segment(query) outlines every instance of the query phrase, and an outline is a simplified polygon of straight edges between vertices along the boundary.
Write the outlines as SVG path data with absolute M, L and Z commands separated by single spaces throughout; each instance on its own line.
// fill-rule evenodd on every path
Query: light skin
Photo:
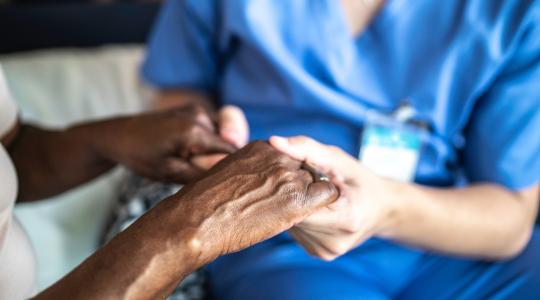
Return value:
M 490 260 L 506 259 L 517 255 L 526 245 L 530 237 L 537 211 L 539 187 L 533 186 L 513 192 L 495 184 L 479 183 L 463 188 L 433 188 L 412 184 L 395 182 L 375 175 L 338 148 L 325 146 L 299 136 L 285 142 L 276 137 L 269 141 L 273 146 L 296 159 L 309 161 L 330 174 L 334 183 L 340 187 L 341 195 L 339 200 L 293 227 L 289 232 L 312 254 L 327 260 L 332 260 L 357 246 L 370 237 L 379 237 L 414 246 L 443 253 Z M 384 4 L 385 0 L 341 0 L 343 15 L 353 38 L 362 34 Z M 175 105 L 191 97 L 192 91 L 176 90 L 160 97 L 160 105 Z M 212 97 L 199 93 L 201 101 L 211 102 Z
M 214 100 L 212 96 L 201 91 L 181 89 L 165 90 L 158 93 L 156 100 L 155 109 L 160 110 L 190 106 L 191 105 L 199 105 L 205 109 L 212 121 L 211 122 L 217 123 L 217 130 L 221 138 L 233 145 L 240 148 L 247 144 L 249 137 L 249 127 L 245 116 L 242 110 L 236 106 L 226 105 L 217 110 L 214 104 Z M 202 169 L 208 169 L 225 157 L 225 154 L 208 154 L 204 155 L 197 155 L 192 158 L 193 163 Z
M 487 183 L 480 183 L 461 188 L 434 188 L 422 186 L 412 183 L 402 183 L 379 177 L 364 167 L 355 159 L 336 147 L 321 144 L 309 138 L 300 136 L 290 138 L 272 137 L 269 142 L 277 149 L 298 160 L 307 161 L 328 173 L 340 191 L 340 198 L 334 203 L 295 226 L 289 231 L 309 253 L 327 260 L 333 260 L 371 237 L 379 237 L 425 249 L 448 254 L 488 260 L 508 259 L 520 253 L 529 241 L 537 214 L 539 194 L 539 186 L 534 186 L 518 191 L 511 191 L 499 185 Z
M 344 195 L 356 195 L 343 197 L 322 213 L 312 216 L 289 231 L 308 252 L 325 260 L 333 260 L 371 237 L 382 237 L 421 248 L 454 255 L 491 260 L 507 259 L 518 254 L 528 242 L 532 231 L 537 212 L 539 187 L 535 186 L 514 192 L 494 184 L 477 184 L 464 188 L 454 188 L 440 189 L 392 181 L 377 176 L 365 168 L 354 159 L 335 147 L 329 147 L 301 137 L 290 139 L 295 148 L 288 145 L 284 146 L 275 138 L 270 139 L 270 143 L 287 154 L 301 160 L 307 159 L 324 170 L 334 174 L 341 179 L 335 181 Z M 161 105 L 173 105 L 175 99 L 180 102 L 192 98 L 190 92 L 176 91 L 166 97 L 159 98 Z M 210 102 L 212 98 L 205 96 L 199 99 Z M 243 122 L 236 122 L 240 129 Z
M 35 299 L 148 299 L 165 298 L 187 274 L 221 255 L 235 252 L 287 230 L 312 254 L 330 260 L 359 245 L 368 238 L 376 236 L 440 252 L 487 259 L 509 258 L 519 253 L 530 238 L 538 204 L 538 185 L 515 193 L 493 184 L 480 184 L 460 189 L 437 189 L 396 182 L 378 177 L 338 148 L 326 146 L 304 137 L 286 139 L 275 137 L 269 142 L 284 155 L 262 142 L 253 143 L 226 158 L 224 157 L 246 143 L 248 134 L 245 118 L 237 108 L 225 107 L 218 112 L 217 122 L 208 112 L 182 111 L 155 113 L 137 118 L 122 118 L 77 126 L 64 131 L 51 131 L 29 126 L 18 126 L 1 141 L 8 147 L 20 175 L 21 200 L 33 200 L 56 194 L 96 177 L 118 164 L 126 165 L 139 174 L 163 181 L 192 182 L 178 193 L 163 201 L 57 283 L 38 295 Z M 355 37 L 363 31 L 375 13 L 360 10 L 365 17 L 349 12 L 358 6 L 352 1 L 343 0 L 347 19 Z M 313 175 L 301 168 L 301 160 L 317 166 L 330 175 L 333 183 L 313 181 Z M 163 97 L 186 96 L 184 92 L 176 91 Z M 189 106 L 167 102 L 173 106 L 185 108 Z M 219 161 L 207 174 L 203 172 Z M 40 149 L 41 156 L 36 156 L 35 149 Z M 202 102 L 209 97 L 201 95 Z
M 336 185 L 340 186 L 343 196 L 330 207 L 306 220 L 289 231 L 311 254 L 327 260 L 335 259 L 371 237 L 382 237 L 421 248 L 454 255 L 491 260 L 507 259 L 516 255 L 524 248 L 530 237 L 536 217 L 539 195 L 539 186 L 534 186 L 517 191 L 510 191 L 501 186 L 487 183 L 474 185 L 463 188 L 433 188 L 388 180 L 375 175 L 338 148 L 324 145 L 303 137 L 291 138 L 288 144 L 277 138 L 270 139 L 271 144 L 285 153 L 300 160 L 307 160 L 334 175 Z M 176 97 L 182 99 L 182 92 L 176 91 Z M 161 103 L 166 103 L 171 100 L 163 98 Z M 236 122 L 241 129 L 241 122 Z M 203 100 L 210 101 L 210 97 Z
M 384 4 L 386 0 L 341 0 L 341 4 L 344 17 L 346 22 L 349 27 L 349 30 L 352 37 L 357 37 L 361 35 L 365 30 L 380 9 Z

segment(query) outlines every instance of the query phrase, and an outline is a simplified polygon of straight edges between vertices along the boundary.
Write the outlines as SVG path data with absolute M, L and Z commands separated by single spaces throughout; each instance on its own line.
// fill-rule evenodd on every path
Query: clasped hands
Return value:
M 182 198 L 183 205 L 200 206 L 196 209 L 188 209 L 190 215 L 180 217 L 197 230 L 189 246 L 204 245 L 204 249 L 216 249 L 203 255 L 207 261 L 221 255 L 242 249 L 286 230 L 312 255 L 328 260 L 336 258 L 374 235 L 383 235 L 387 221 L 392 213 L 392 202 L 383 195 L 385 181 L 363 167 L 358 161 L 336 147 L 324 145 L 306 137 L 279 138 L 273 136 L 268 143 L 258 142 L 252 143 L 237 151 L 248 142 L 248 125 L 242 111 L 236 107 L 226 106 L 214 115 L 198 106 L 190 106 L 146 115 L 147 121 L 143 122 L 126 119 L 124 126 L 132 126 L 128 131 L 140 131 L 151 130 L 157 123 L 162 122 L 159 132 L 145 136 L 145 140 L 117 137 L 115 142 L 131 149 L 145 143 L 162 150 L 152 155 L 143 152 L 139 158 L 120 153 L 112 154 L 117 160 L 129 166 L 139 174 L 164 181 L 188 182 L 197 179 L 180 191 L 176 198 Z M 328 175 L 330 182 L 317 182 L 313 175 L 301 166 L 306 161 Z M 141 156 L 154 157 L 141 164 Z

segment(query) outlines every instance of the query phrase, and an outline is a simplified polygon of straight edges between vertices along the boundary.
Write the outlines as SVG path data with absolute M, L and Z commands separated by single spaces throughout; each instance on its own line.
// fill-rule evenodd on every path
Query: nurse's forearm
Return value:
M 538 197 L 538 186 L 519 193 L 514 193 L 495 185 L 480 185 L 457 189 L 439 189 L 423 187 L 416 185 L 392 182 L 388 193 L 389 197 L 399 197 L 398 209 L 391 224 L 383 234 L 384 237 L 420 247 L 451 254 L 490 259 L 500 259 L 512 257 L 520 252 L 529 241 L 537 213 Z

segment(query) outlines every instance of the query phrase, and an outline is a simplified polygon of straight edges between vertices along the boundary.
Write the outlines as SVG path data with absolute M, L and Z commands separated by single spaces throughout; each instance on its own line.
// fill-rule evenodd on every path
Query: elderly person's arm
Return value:
M 337 189 L 329 182 L 314 182 L 311 174 L 301 168 L 300 163 L 281 154 L 265 143 L 255 142 L 228 157 L 213 168 L 201 180 L 186 186 L 177 194 L 163 201 L 60 281 L 36 297 L 36 299 L 156 299 L 165 298 L 184 276 L 221 255 L 237 251 L 278 234 L 296 224 L 312 213 L 337 199 Z
M 48 130 L 28 125 L 17 126 L 4 140 L 16 168 L 20 186 L 19 201 L 34 200 L 57 194 L 87 181 L 103 173 L 117 164 L 123 164 L 141 175 L 163 181 L 186 182 L 201 175 L 205 171 L 190 160 L 194 156 L 207 153 L 231 153 L 237 148 L 220 138 L 205 111 L 193 106 L 135 116 L 122 117 L 78 125 L 64 130 Z
M 373 236 L 385 238 L 427 249 L 445 253 L 487 259 L 504 259 L 518 254 L 525 247 L 531 235 L 537 212 L 538 202 L 538 186 L 532 186 L 517 192 L 513 192 L 495 184 L 477 184 L 462 188 L 433 188 L 383 179 L 365 168 L 356 160 L 336 147 L 327 146 L 305 137 L 298 137 L 286 139 L 274 137 L 270 141 L 278 149 L 300 160 L 307 160 L 333 175 L 333 179 L 340 188 L 341 195 L 340 199 L 321 212 L 311 216 L 290 230 L 294 237 L 311 253 L 326 259 L 333 259 Z

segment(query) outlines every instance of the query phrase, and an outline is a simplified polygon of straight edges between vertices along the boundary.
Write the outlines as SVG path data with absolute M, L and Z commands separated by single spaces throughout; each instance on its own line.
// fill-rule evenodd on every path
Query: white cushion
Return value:
M 138 70 L 142 55 L 142 46 L 121 47 L 109 47 L 88 50 L 76 49 L 51 50 L 11 55 L 0 57 L 0 62 L 4 69 L 8 83 L 21 112 L 23 120 L 50 127 L 62 127 L 75 122 L 126 113 L 138 112 L 148 106 L 151 95 L 151 91 L 139 83 Z M 48 200 L 35 203 L 17 205 L 16 214 L 27 231 L 35 248 L 38 260 L 38 290 L 42 289 L 53 283 L 78 264 L 96 249 L 101 233 L 117 195 L 118 186 L 123 174 L 122 170 L 117 169 L 79 188 Z

